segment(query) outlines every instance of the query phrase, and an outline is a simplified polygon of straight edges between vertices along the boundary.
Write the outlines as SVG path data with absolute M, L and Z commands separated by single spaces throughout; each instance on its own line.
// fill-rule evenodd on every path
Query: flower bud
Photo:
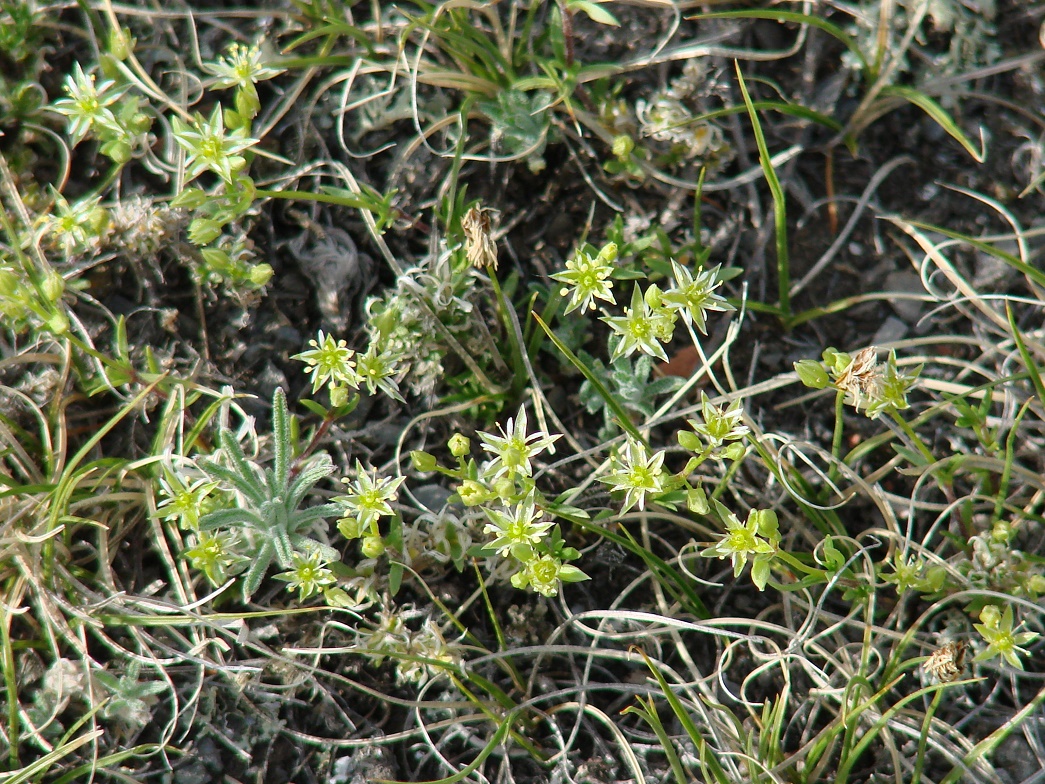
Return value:
M 986 605 L 981 611 L 979 617 L 984 625 L 990 628 L 997 628 L 1000 622 L 1002 613 L 996 605 Z
M 344 590 L 339 588 L 326 588 L 323 592 L 324 598 L 329 606 L 343 608 L 351 608 L 357 605 Z
M 101 236 L 108 228 L 110 221 L 110 217 L 107 210 L 99 206 L 95 206 L 88 215 L 88 224 L 91 233 L 95 236 Z
M 459 458 L 467 455 L 470 451 L 470 439 L 459 433 L 455 433 L 448 441 L 448 446 L 453 456 Z
M 694 432 L 686 431 L 679 431 L 677 436 L 680 446 L 691 452 L 701 452 L 703 449 L 703 443 L 700 439 Z
M 494 483 L 493 490 L 495 495 L 499 498 L 507 502 L 516 494 L 516 486 L 514 481 L 506 476 L 500 476 Z
M 133 51 L 136 41 L 135 37 L 131 36 L 128 28 L 121 27 L 110 31 L 108 46 L 108 52 L 116 59 L 122 61 L 127 59 Z
M 362 534 L 364 529 L 357 518 L 353 517 L 346 517 L 340 519 L 337 524 L 338 530 L 346 539 L 351 540 L 358 539 Z
M 722 458 L 731 461 L 736 461 L 744 456 L 746 449 L 742 442 L 733 442 L 722 451 Z
M 206 192 L 199 188 L 190 187 L 186 188 L 171 201 L 170 206 L 173 208 L 197 209 L 207 202 L 210 198 Z
M 802 360 L 794 363 L 795 370 L 801 382 L 806 386 L 815 389 L 823 389 L 828 386 L 830 379 L 826 370 L 820 362 L 813 360 Z
M 779 538 L 778 525 L 778 518 L 776 512 L 771 509 L 764 509 L 762 510 L 752 510 L 750 514 L 759 534 L 772 542 L 774 538 Z
M 339 408 L 347 404 L 348 400 L 348 391 L 347 387 L 332 383 L 328 387 L 328 389 L 332 408 Z
M 399 313 L 393 308 L 386 308 L 379 312 L 374 312 L 370 314 L 370 322 L 381 338 L 386 338 L 393 330 L 399 322 Z
M 488 489 L 478 482 L 474 480 L 465 480 L 456 491 L 458 495 L 465 506 L 474 506 L 490 499 L 492 495 Z
M 612 263 L 618 258 L 618 245 L 614 242 L 608 242 L 599 252 L 597 257 L 600 262 L 607 263 Z
M 207 245 L 221 236 L 223 224 L 217 221 L 203 218 L 197 218 L 190 223 L 188 234 L 190 242 L 198 246 Z
M 696 514 L 703 515 L 707 515 L 710 509 L 705 491 L 701 488 L 694 488 L 687 491 L 687 506 L 688 510 Z
M 69 320 L 63 309 L 59 310 L 49 317 L 46 323 L 46 328 L 55 335 L 62 335 L 69 331 Z
M 629 158 L 635 147 L 634 139 L 627 135 L 621 135 L 614 138 L 612 144 L 612 151 L 614 156 L 621 161 L 625 161 Z
M 414 468 L 418 471 L 424 473 L 434 471 L 438 466 L 438 460 L 432 455 L 424 451 L 417 450 L 410 452 L 411 461 Z
M 56 303 L 63 295 L 65 288 L 65 282 L 62 276 L 53 271 L 49 271 L 43 281 L 41 287 L 41 292 L 49 303 Z
M 201 250 L 201 255 L 207 267 L 212 271 L 222 276 L 232 268 L 232 263 L 228 253 L 223 250 L 215 248 L 205 248 Z
M 20 277 L 14 272 L 8 269 L 0 269 L 0 299 L 12 299 L 20 292 L 21 286 Z
M 129 162 L 133 156 L 133 151 L 130 145 L 121 138 L 109 141 L 102 145 L 101 152 L 107 156 L 115 163 L 122 166 Z
M 252 266 L 248 273 L 248 278 L 252 285 L 260 288 L 266 285 L 271 279 L 274 273 L 273 269 L 268 263 L 261 263 Z
M 361 552 L 368 558 L 377 558 L 385 552 L 386 546 L 383 539 L 379 536 L 368 536 L 363 538 L 361 545 Z
M 250 81 L 237 89 L 234 100 L 238 116 L 239 125 L 228 124 L 229 129 L 234 129 L 238 127 L 247 127 L 250 120 L 260 112 L 261 105 L 256 88 Z
M 1007 544 L 1011 537 L 1011 525 L 1006 521 L 998 520 L 993 526 L 990 533 L 990 537 L 993 542 L 1000 544 Z

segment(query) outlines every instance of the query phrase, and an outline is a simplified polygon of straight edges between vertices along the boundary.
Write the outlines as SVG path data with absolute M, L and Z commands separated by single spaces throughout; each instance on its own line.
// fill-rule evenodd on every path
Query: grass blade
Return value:
M 779 304 L 781 316 L 785 323 L 789 325 L 791 319 L 789 254 L 787 239 L 786 210 L 786 201 L 783 189 L 772 165 L 771 158 L 755 108 L 748 92 L 739 62 L 735 62 L 739 85 L 751 121 L 764 175 L 773 197 L 776 239 Z
M 916 106 L 925 112 L 967 151 L 977 163 L 983 163 L 985 159 L 985 151 L 978 150 L 942 106 L 924 93 L 906 86 L 896 85 L 883 87 L 880 94 L 883 97 L 898 97 Z
M 848 50 L 859 60 L 861 70 L 866 73 L 870 67 L 854 38 L 849 35 L 841 28 L 821 18 L 797 12 L 772 10 L 750 9 L 707 13 L 694 15 L 686 18 L 693 20 L 703 19 L 726 18 L 739 19 L 743 18 L 773 20 L 781 22 L 791 22 L 808 25 L 827 33 L 845 45 Z
M 591 384 L 613 413 L 618 423 L 624 431 L 634 439 L 648 448 L 649 444 L 636 428 L 623 408 L 592 370 L 585 365 L 554 333 L 536 312 L 531 312 L 534 318 L 544 331 L 552 342 L 567 359 Z

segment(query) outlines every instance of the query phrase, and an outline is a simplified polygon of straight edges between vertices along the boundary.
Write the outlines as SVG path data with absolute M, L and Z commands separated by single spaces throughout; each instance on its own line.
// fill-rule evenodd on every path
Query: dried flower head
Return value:
M 852 359 L 849 365 L 840 373 L 835 382 L 836 387 L 850 395 L 853 399 L 858 409 L 861 401 L 872 400 L 880 398 L 883 379 L 882 372 L 877 362 L 877 348 L 872 345 L 858 352 Z
M 492 210 L 478 206 L 474 206 L 461 218 L 461 225 L 465 235 L 465 248 L 468 261 L 475 267 L 481 269 L 488 267 L 496 271 L 497 266 L 497 248 L 491 236 L 491 227 L 490 214 Z
M 924 663 L 923 669 L 943 683 L 950 683 L 959 679 L 964 671 L 966 655 L 968 648 L 968 643 L 964 641 L 950 641 L 932 653 Z
M 902 373 L 898 367 L 895 351 L 891 350 L 883 364 L 877 361 L 877 348 L 868 347 L 852 355 L 829 348 L 824 351 L 824 361 L 832 378 L 831 385 L 845 394 L 845 402 L 874 420 L 886 411 L 896 412 L 908 408 L 907 394 L 916 383 L 921 370 L 921 365 Z M 796 368 L 805 383 L 823 389 L 828 383 L 826 375 L 818 373 L 806 363 L 797 363 Z

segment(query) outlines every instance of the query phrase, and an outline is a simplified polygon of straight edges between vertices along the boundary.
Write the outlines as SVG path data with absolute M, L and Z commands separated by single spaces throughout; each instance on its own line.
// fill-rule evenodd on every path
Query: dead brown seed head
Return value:
M 491 235 L 490 209 L 477 206 L 473 206 L 462 218 L 461 223 L 465 236 L 465 248 L 468 261 L 477 268 L 482 269 L 488 267 L 496 271 L 497 265 L 497 249 Z
M 964 671 L 965 661 L 968 645 L 966 641 L 952 641 L 945 644 L 930 655 L 923 665 L 924 670 L 942 682 L 948 683 L 958 680 Z

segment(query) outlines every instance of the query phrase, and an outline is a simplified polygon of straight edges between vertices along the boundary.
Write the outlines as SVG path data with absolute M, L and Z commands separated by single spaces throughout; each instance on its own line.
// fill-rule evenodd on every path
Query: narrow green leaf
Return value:
M 322 419 L 326 418 L 328 414 L 327 409 L 317 402 L 308 398 L 303 398 L 298 401 L 300 405 L 307 409 L 314 414 Z
M 305 43 L 319 38 L 344 36 L 350 38 L 367 49 L 368 54 L 373 54 L 372 35 L 353 25 L 339 22 L 330 22 L 305 33 L 292 40 L 282 51 L 289 52 Z M 280 61 L 276 64 L 289 68 L 293 65 L 293 61 L 286 62 Z
M 758 116 L 751 99 L 738 60 L 735 64 L 740 89 L 751 121 L 762 168 L 773 198 L 778 280 L 779 305 L 782 320 L 788 325 L 791 317 L 790 296 L 790 275 L 786 217 L 786 201 L 783 189 L 775 172 Z
M 646 653 L 640 650 L 640 653 L 656 679 L 661 690 L 677 718 L 696 747 L 700 756 L 701 764 L 705 769 L 705 776 L 709 768 L 717 784 L 729 784 L 730 780 L 716 757 L 691 717 L 670 687 L 660 671 Z
M 623 408 L 592 370 L 585 365 L 554 333 L 535 311 L 530 313 L 553 343 L 567 359 L 591 384 L 613 413 L 617 422 L 625 432 L 649 449 L 649 445 L 636 428 Z
M 388 545 L 396 552 L 402 552 L 404 548 L 401 517 L 397 514 L 391 520 L 389 533 L 386 540 Z M 402 583 L 404 572 L 404 564 L 394 559 L 390 561 L 389 576 L 389 590 L 393 596 L 397 595 Z
M 518 717 L 518 712 L 513 711 L 498 725 L 497 729 L 472 763 L 466 766 L 451 776 L 430 782 L 426 784 L 455 784 L 468 778 L 504 741 L 513 723 Z M 396 780 L 375 779 L 375 784 L 407 784 Z
M 844 128 L 843 124 L 833 118 L 801 105 L 778 101 L 766 101 L 753 101 L 752 105 L 756 111 L 772 111 L 813 122 L 836 132 L 840 132 Z M 694 118 L 693 122 L 716 119 L 740 113 L 746 111 L 746 107 L 738 106 L 731 106 L 704 113 Z
M 275 482 L 279 488 L 285 487 L 288 481 L 291 458 L 291 446 L 289 412 L 285 394 L 281 388 L 276 388 L 273 400 L 273 441 Z
M 1045 272 L 1025 263 L 1018 257 L 1003 251 L 992 244 L 944 227 L 912 220 L 903 221 L 911 226 L 925 230 L 939 233 L 951 238 L 959 240 L 1009 265 L 1032 280 L 1038 285 L 1045 288 Z
M 210 478 L 224 481 L 241 493 L 256 506 L 261 504 L 265 499 L 264 491 L 250 476 L 245 477 L 238 472 L 212 459 L 208 459 L 200 462 L 200 467 Z
M 614 16 L 599 5 L 599 3 L 592 0 L 570 0 L 566 6 L 571 10 L 579 10 L 586 14 L 593 21 L 600 24 L 615 27 L 619 27 L 620 23 Z
M 606 527 L 604 523 L 574 516 L 563 511 L 563 507 L 557 507 L 555 515 L 591 533 L 595 534 L 615 543 L 642 559 L 646 565 L 664 587 L 686 609 L 700 619 L 707 619 L 712 616 L 706 606 L 694 590 L 690 580 L 682 575 L 669 564 L 636 542 L 622 526 L 620 533 Z
M 1013 337 L 1036 392 L 1040 403 L 1045 405 L 1045 387 L 1038 367 L 1029 351 L 1017 326 L 1010 305 L 1006 302 L 1006 314 Z
M 943 107 L 923 92 L 901 85 L 889 85 L 882 89 L 880 95 L 897 97 L 907 101 L 921 109 L 925 112 L 967 151 L 976 162 L 983 163 L 985 159 L 984 153 L 977 149 Z
M 121 359 L 129 359 L 130 355 L 129 344 L 126 326 L 126 318 L 122 315 L 118 317 L 116 325 L 116 347 L 117 357 Z
M 660 742 L 660 752 L 664 754 L 678 784 L 687 784 L 688 779 L 670 738 L 658 714 L 652 697 L 648 697 L 645 701 L 640 697 L 637 705 L 633 705 L 623 710 L 622 714 L 634 714 L 640 716 L 653 730 Z
M 691 20 L 721 18 L 747 18 L 762 19 L 803 24 L 822 30 L 843 43 L 855 57 L 859 60 L 861 69 L 865 74 L 869 71 L 869 66 L 855 39 L 838 26 L 821 18 L 796 12 L 753 9 L 706 13 L 694 15 L 686 18 Z
M 249 601 L 251 597 L 258 589 L 271 562 L 274 553 L 270 545 L 265 545 L 251 564 L 246 574 L 242 579 L 242 587 L 244 600 Z

